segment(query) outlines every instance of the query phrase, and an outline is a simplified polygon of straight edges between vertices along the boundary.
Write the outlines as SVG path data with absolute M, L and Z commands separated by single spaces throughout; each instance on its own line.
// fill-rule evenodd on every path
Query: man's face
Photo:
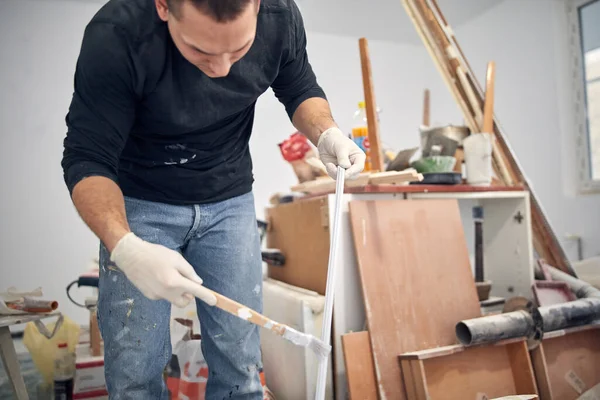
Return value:
M 211 78 L 227 77 L 232 65 L 248 52 L 254 41 L 256 31 L 259 0 L 250 2 L 247 8 L 234 21 L 218 22 L 186 0 L 182 1 L 177 12 L 177 18 L 169 11 L 165 0 L 155 0 L 158 13 L 161 19 L 167 23 L 173 41 L 184 58 L 194 65 Z

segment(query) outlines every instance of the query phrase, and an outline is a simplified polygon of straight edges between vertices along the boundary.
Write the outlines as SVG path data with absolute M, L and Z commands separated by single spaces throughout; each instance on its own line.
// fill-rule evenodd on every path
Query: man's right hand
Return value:
M 133 284 L 147 297 L 154 300 L 165 299 L 177 306 L 182 308 L 188 305 L 192 299 L 191 295 L 199 298 L 211 306 L 216 305 L 216 298 L 212 292 L 202 286 L 202 280 L 181 254 L 164 246 L 150 243 L 139 238 L 134 233 L 129 232 L 119 240 L 111 254 L 111 261 L 115 263 Z

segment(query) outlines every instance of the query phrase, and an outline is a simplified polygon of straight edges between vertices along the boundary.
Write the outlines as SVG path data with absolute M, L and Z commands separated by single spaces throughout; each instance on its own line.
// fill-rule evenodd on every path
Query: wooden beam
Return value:
M 361 38 L 359 41 L 360 56 L 361 60 L 363 82 L 368 128 L 368 137 L 370 148 L 370 158 L 372 171 L 385 171 L 384 166 L 380 141 L 379 126 L 379 122 L 377 116 L 377 106 L 375 97 L 371 66 L 368 46 L 368 42 L 366 38 Z

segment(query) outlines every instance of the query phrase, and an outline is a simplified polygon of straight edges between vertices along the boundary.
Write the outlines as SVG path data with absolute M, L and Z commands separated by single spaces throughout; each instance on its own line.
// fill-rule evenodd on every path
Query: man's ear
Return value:
M 160 19 L 166 22 L 168 19 L 169 12 L 168 5 L 166 1 L 167 0 L 155 0 L 156 9 Z
M 261 0 L 256 0 L 256 13 L 258 14 L 260 8 Z

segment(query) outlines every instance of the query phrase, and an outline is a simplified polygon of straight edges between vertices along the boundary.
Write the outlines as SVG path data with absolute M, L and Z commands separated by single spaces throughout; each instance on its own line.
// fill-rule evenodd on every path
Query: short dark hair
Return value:
M 180 5 L 185 1 L 191 2 L 194 6 L 216 20 L 218 22 L 228 22 L 235 19 L 245 10 L 248 5 L 257 0 L 167 0 L 170 12 L 174 14 L 176 18 L 178 18 Z

